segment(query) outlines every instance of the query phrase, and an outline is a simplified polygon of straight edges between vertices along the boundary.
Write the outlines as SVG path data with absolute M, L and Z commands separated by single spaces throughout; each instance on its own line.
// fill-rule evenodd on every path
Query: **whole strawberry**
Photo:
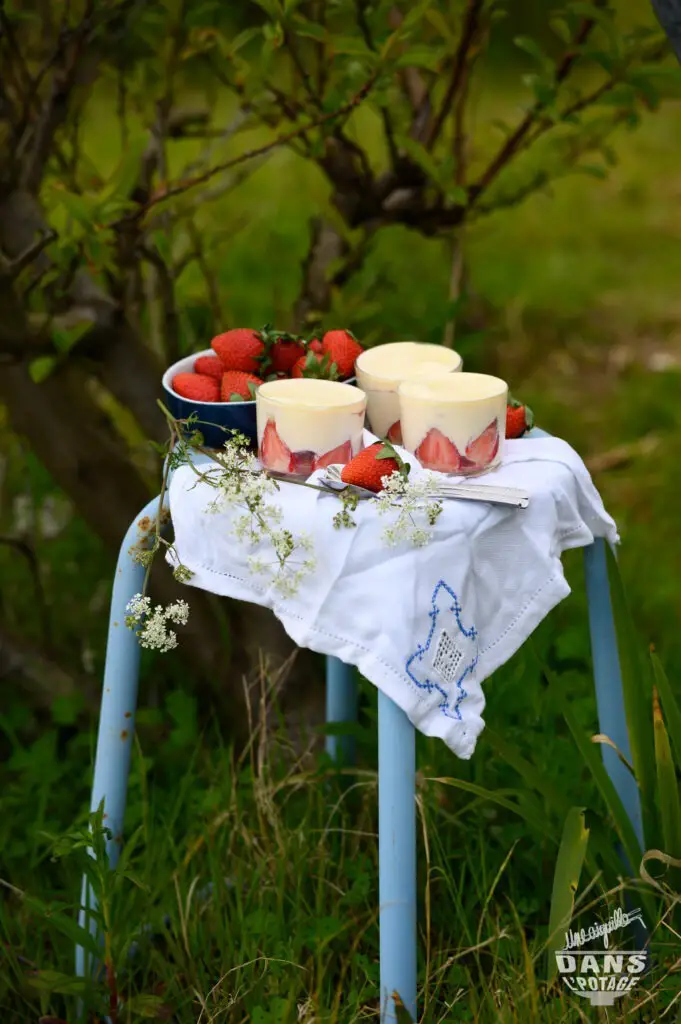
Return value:
M 404 470 L 404 465 L 391 445 L 381 442 L 376 442 L 363 450 L 346 464 L 341 471 L 341 479 L 344 483 L 361 487 L 377 493 L 383 489 L 382 478 Z
M 507 406 L 506 421 L 506 439 L 516 439 L 522 437 L 527 431 L 531 430 L 534 424 L 534 417 L 531 409 L 514 399 L 510 398 Z
M 255 375 L 241 371 L 229 371 L 222 374 L 221 385 L 221 401 L 225 402 L 236 401 L 253 401 L 255 397 L 255 389 L 264 382 Z
M 179 373 L 172 380 L 172 388 L 179 396 L 198 402 L 217 402 L 220 398 L 220 384 L 214 377 L 195 373 Z
M 263 354 L 265 347 L 261 334 L 255 330 L 243 328 L 235 328 L 217 336 L 211 341 L 211 346 L 223 364 L 223 368 L 227 371 L 231 370 L 257 374 L 260 368 L 259 357 Z
M 264 345 L 263 351 L 258 358 L 260 366 L 259 372 L 264 376 L 275 376 L 279 374 L 290 375 L 294 365 L 305 353 L 305 344 L 303 339 L 295 335 L 274 329 L 270 325 L 266 325 L 258 333 Z
M 355 361 L 364 350 L 351 333 L 346 330 L 332 330 L 326 332 L 322 340 L 323 351 L 329 354 L 331 361 L 336 364 L 339 376 L 342 379 L 354 376 Z
M 204 355 L 197 358 L 194 364 L 194 373 L 201 374 L 213 377 L 220 381 L 225 370 L 223 363 L 217 356 Z
M 310 351 L 305 355 L 301 356 L 294 365 L 291 372 L 291 378 L 307 378 L 333 380 L 338 380 L 339 376 L 336 364 L 332 362 L 328 353 L 320 354 Z

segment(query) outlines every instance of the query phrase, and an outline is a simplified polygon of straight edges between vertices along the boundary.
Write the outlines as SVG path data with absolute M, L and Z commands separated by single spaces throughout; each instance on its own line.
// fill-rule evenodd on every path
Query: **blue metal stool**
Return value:
M 414 1021 L 417 1017 L 417 929 L 416 870 L 415 729 L 403 712 L 385 694 L 378 692 L 378 716 L 380 990 L 383 1021 L 397 1020 L 392 994 L 397 992 Z M 149 502 L 129 529 L 120 550 L 113 587 L 91 807 L 94 813 L 103 799 L 107 826 L 112 832 L 107 851 L 112 867 L 117 862 L 123 841 L 123 828 L 138 686 L 140 647 L 135 634 L 125 626 L 126 607 L 131 597 L 142 590 L 145 569 L 131 558 L 134 550 L 144 543 L 149 522 L 156 523 L 159 497 Z M 585 568 L 595 687 L 600 731 L 609 736 L 629 761 L 631 757 L 624 708 L 620 668 L 607 572 L 605 541 L 597 540 L 585 550 Z M 328 656 L 326 675 L 326 711 L 329 724 L 354 721 L 357 711 L 357 691 L 353 668 Z M 641 809 L 636 781 L 611 747 L 601 746 L 604 763 L 643 848 Z M 327 736 L 326 748 L 331 757 L 350 763 L 354 754 L 351 737 Z M 93 907 L 93 894 L 84 878 L 79 922 L 94 934 L 97 928 L 87 909 Z M 76 969 L 81 978 L 92 971 L 94 965 L 85 950 L 77 948 Z

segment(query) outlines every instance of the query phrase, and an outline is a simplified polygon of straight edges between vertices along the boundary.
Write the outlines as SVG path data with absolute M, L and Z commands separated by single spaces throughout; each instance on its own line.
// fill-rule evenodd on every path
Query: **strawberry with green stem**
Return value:
M 532 410 L 527 406 L 509 396 L 507 407 L 506 420 L 506 438 L 510 440 L 519 438 L 534 427 L 534 416 Z
M 341 479 L 344 483 L 360 487 L 378 493 L 384 488 L 383 478 L 397 471 L 406 481 L 411 467 L 405 463 L 391 443 L 385 439 L 371 445 L 364 449 L 344 466 L 341 472 Z

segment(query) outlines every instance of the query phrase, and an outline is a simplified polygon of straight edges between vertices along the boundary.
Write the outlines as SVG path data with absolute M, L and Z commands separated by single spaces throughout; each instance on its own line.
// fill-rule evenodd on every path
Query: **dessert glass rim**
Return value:
M 298 402 L 303 409 L 325 412 L 331 412 L 335 410 L 349 409 L 354 406 L 364 406 L 366 402 L 366 396 L 364 391 L 352 384 L 341 381 L 332 381 L 308 378 L 290 378 L 280 380 L 268 381 L 259 386 L 256 392 L 256 401 L 260 398 L 282 407 L 290 407 Z M 294 390 L 300 390 L 300 384 L 323 385 L 328 391 L 328 385 L 332 386 L 336 394 L 340 394 L 338 388 L 346 389 L 347 401 L 331 404 L 332 405 L 302 399 L 284 398 L 283 393 L 291 390 L 291 385 L 295 385 Z M 282 392 L 281 398 L 276 395 L 276 390 Z M 270 393 L 274 388 L 275 394 Z
M 389 342 L 376 345 L 366 349 L 357 357 L 355 367 L 366 373 L 375 375 L 376 371 L 372 368 L 364 369 L 367 363 L 371 365 L 374 356 L 379 353 L 385 354 L 405 346 L 413 347 L 414 352 L 420 351 L 433 355 L 437 352 L 445 354 L 449 357 L 454 357 L 460 365 L 463 361 L 459 352 L 444 345 L 435 343 L 421 342 L 414 340 L 402 340 L 404 341 Z M 447 362 L 447 359 L 443 359 L 443 364 Z
M 471 404 L 482 402 L 508 394 L 508 383 L 502 379 L 493 375 L 463 371 L 458 373 L 431 375 L 420 375 L 401 382 L 398 387 L 398 395 L 412 400 L 438 404 L 451 402 Z M 464 390 L 466 383 L 474 381 L 483 388 L 483 393 L 467 395 Z M 426 389 L 432 386 L 429 394 L 417 391 L 425 385 Z

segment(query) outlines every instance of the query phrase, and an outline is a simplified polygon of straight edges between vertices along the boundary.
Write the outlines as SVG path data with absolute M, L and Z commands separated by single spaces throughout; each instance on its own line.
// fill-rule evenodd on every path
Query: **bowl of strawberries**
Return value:
M 170 366 L 163 375 L 162 384 L 168 409 L 176 419 L 183 420 L 195 415 L 206 446 L 220 449 L 233 431 L 243 433 L 255 446 L 257 434 L 255 392 L 266 381 L 290 378 L 313 378 L 353 383 L 355 361 L 364 349 L 350 332 L 342 329 L 329 331 L 309 339 L 272 329 L 269 325 L 259 330 L 235 328 L 218 335 L 212 340 L 210 348 L 182 359 Z

